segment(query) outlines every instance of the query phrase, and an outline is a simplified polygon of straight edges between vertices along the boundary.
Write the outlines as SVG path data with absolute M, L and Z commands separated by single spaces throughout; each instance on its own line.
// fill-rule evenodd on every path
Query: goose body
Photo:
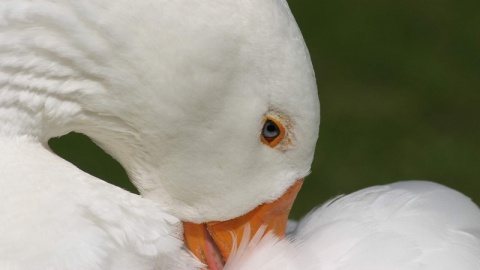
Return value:
M 49 152 L 43 145 L 33 142 L 27 137 L 8 140 L 2 139 L 2 155 L 0 156 L 1 174 L 0 180 L 2 187 L 0 195 L 3 199 L 0 205 L 1 217 L 0 269 L 193 269 L 200 264 L 194 260 L 183 247 L 181 221 L 166 213 L 165 209 L 155 203 L 99 180 L 81 171 L 71 164 Z
M 225 269 L 453 269 L 480 269 L 479 254 L 480 211 L 464 196 L 446 187 L 424 182 L 410 182 L 370 188 L 329 202 L 303 219 L 287 238 L 281 240 L 291 204 L 310 168 L 319 126 L 319 106 L 314 74 L 306 46 L 286 2 L 282 0 L 253 1 L 121 0 L 58 0 L 6 0 L 0 6 L 0 269 L 197 269 L 203 267 L 221 269 L 226 260 Z M 73 131 L 85 133 L 122 164 L 142 196 L 131 194 L 85 173 L 51 152 L 47 144 L 49 139 Z
M 243 250 L 229 262 L 233 269 L 274 269 L 371 270 L 393 269 L 398 270 L 447 270 L 451 269 L 474 270 L 480 268 L 480 236 L 479 232 L 480 214 L 478 207 L 462 194 L 439 184 L 423 181 L 406 181 L 383 186 L 370 187 L 345 196 L 335 198 L 314 210 L 299 222 L 285 240 L 279 240 L 274 237 L 266 237 L 249 246 L 245 244 Z

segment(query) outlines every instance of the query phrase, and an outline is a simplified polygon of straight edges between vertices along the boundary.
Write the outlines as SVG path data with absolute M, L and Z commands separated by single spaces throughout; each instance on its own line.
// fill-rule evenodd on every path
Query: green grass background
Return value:
M 387 1 L 375 0 L 357 1 L 293 0 L 289 2 L 310 50 L 318 81 L 322 120 L 319 139 L 311 174 L 307 179 L 292 212 L 293 217 L 298 218 L 314 207 L 334 196 L 354 191 L 369 186 L 411 179 L 425 179 L 445 184 L 459 190 L 480 204 L 480 1 L 449 1 L 445 0 L 405 1 Z M 58 153 L 88 172 L 122 187 L 135 191 L 121 167 L 82 136 L 74 134 L 50 141 L 51 147 Z

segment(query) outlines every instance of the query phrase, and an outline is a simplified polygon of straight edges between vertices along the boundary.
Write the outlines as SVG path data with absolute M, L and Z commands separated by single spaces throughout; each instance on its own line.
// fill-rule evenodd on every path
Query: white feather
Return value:
M 412 181 L 368 188 L 349 195 L 338 197 L 328 202 L 305 217 L 287 239 L 279 240 L 269 235 L 250 247 L 251 251 L 242 253 L 246 256 L 234 259 L 247 269 L 308 269 L 331 270 L 446 270 L 456 269 L 469 270 L 480 270 L 480 210 L 470 199 L 451 189 L 431 182 Z
M 106 183 L 86 174 L 67 162 L 51 154 L 41 145 L 32 141 L 28 138 L 17 138 L 10 140 L 2 140 L 2 154 L 0 160 L 2 167 L 0 181 L 0 196 L 2 200 L 0 208 L 0 269 L 133 269 L 195 269 L 200 265 L 183 247 L 181 223 L 178 219 L 166 213 L 166 208 Z

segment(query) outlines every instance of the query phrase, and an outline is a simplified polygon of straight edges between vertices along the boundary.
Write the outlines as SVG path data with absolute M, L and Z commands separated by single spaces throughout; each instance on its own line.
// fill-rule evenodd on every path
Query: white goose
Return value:
M 371 188 L 330 202 L 313 213 L 298 225 L 293 238 L 278 240 L 285 230 L 288 212 L 303 178 L 309 173 L 319 126 L 319 107 L 313 70 L 301 34 L 284 0 L 199 1 L 63 0 L 6 0 L 0 3 L 0 199 L 0 269 L 195 269 L 205 264 L 211 269 L 220 269 L 227 259 L 226 269 L 250 269 L 480 269 L 480 210 L 464 196 L 447 188 L 427 182 L 410 182 Z M 86 133 L 121 163 L 143 196 L 136 196 L 89 175 L 48 151 L 47 140 L 71 131 Z

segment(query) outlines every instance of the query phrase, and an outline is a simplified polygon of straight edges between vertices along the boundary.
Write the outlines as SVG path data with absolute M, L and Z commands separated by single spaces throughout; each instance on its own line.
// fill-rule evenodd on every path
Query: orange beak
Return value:
M 186 245 L 195 255 L 201 261 L 211 270 L 221 269 L 229 257 L 233 247 L 234 241 L 232 234 L 236 236 L 236 243 L 241 243 L 244 231 L 249 224 L 251 232 L 249 236 L 253 237 L 262 226 L 266 226 L 265 233 L 271 231 L 280 238 L 284 237 L 288 220 L 288 216 L 294 201 L 303 183 L 303 179 L 300 179 L 293 185 L 279 198 L 273 202 L 262 204 L 250 212 L 242 216 L 227 221 L 219 222 L 209 222 L 201 224 L 196 224 L 188 222 L 183 222 L 184 228 L 184 237 Z

